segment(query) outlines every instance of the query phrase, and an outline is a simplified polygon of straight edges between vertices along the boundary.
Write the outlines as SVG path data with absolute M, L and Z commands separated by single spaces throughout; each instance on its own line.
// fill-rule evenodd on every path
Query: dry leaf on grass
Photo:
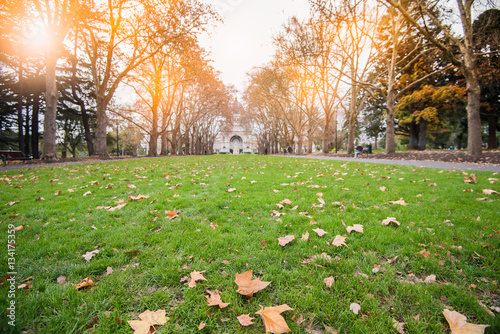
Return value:
M 83 256 L 82 254 L 83 259 L 87 262 L 91 260 L 93 257 L 99 253 L 99 250 L 93 250 L 95 251 L 90 251 L 86 253 Z
M 359 224 L 355 224 L 351 227 L 352 226 L 348 226 L 346 229 L 349 234 L 353 231 L 355 231 L 364 234 L 363 225 Z
M 187 285 L 192 288 L 193 288 L 196 286 L 196 282 L 202 280 L 207 281 L 202 275 L 205 271 L 200 272 L 194 271 L 190 273 L 190 277 L 183 277 L 181 280 L 181 282 L 183 282 L 187 281 L 188 283 Z
M 66 279 L 66 277 L 64 276 L 59 276 L 57 279 L 57 283 L 60 284 L 61 284 L 65 283 Z
M 402 225 L 395 219 L 397 218 L 392 217 L 388 217 L 388 218 L 382 221 L 382 224 L 388 226 L 392 223 L 393 223 L 398 226 Z
M 256 319 L 251 317 L 250 318 L 249 314 L 244 314 L 237 317 L 238 320 L 242 326 L 249 326 L 253 324 L 252 320 Z
M 199 329 L 200 331 L 206 327 L 206 323 L 202 322 L 201 322 L 198 327 L 198 331 Z
M 449 323 L 452 334 L 480 334 L 484 333 L 485 329 L 489 325 L 477 325 L 466 322 L 467 317 L 455 311 L 451 311 L 447 309 L 443 310 L 443 314 L 448 322 Z
M 495 191 L 490 189 L 484 189 L 483 188 L 482 193 L 488 195 L 496 194 L 500 194 L 500 192 Z
M 281 246 L 285 246 L 289 243 L 295 239 L 295 236 L 291 235 L 287 235 L 289 236 L 279 238 L 279 245 Z
M 21 225 L 14 228 L 15 233 L 16 232 L 21 231 L 19 230 L 24 230 L 24 229 L 26 225 Z
M 228 306 L 231 303 L 223 303 L 219 294 L 219 291 L 215 290 L 215 291 L 206 290 L 206 292 L 211 296 L 206 296 L 207 301 L 209 304 L 209 306 L 218 306 L 222 309 Z
M 324 279 L 324 282 L 328 288 L 332 288 L 331 287 L 334 282 L 334 277 L 332 276 L 329 277 Z
M 332 245 L 337 247 L 341 247 L 343 245 L 347 247 L 347 246 L 345 242 L 346 237 L 343 237 L 339 235 L 337 235 L 333 241 L 327 244 Z
M 176 209 L 172 210 L 174 211 L 165 211 L 165 213 L 169 220 L 170 218 L 171 220 L 177 217 L 178 217 L 178 215 Z
M 393 319 L 392 318 L 393 323 L 393 327 L 401 334 L 405 334 L 404 325 L 406 324 L 403 322 L 398 322 L 397 320 Z
M 306 231 L 306 233 L 302 235 L 302 236 L 301 240 L 306 241 L 310 240 L 309 239 L 309 235 L 310 236 L 308 231 Z
M 389 202 L 390 204 L 399 205 L 407 206 L 407 203 L 401 198 L 400 200 L 396 201 L 391 201 Z
M 326 234 L 327 234 L 329 233 L 319 228 L 316 229 L 313 229 L 313 231 L 317 233 L 319 237 L 320 236 L 321 237 L 325 235 Z
M 94 285 L 96 284 L 92 281 L 91 276 L 88 276 L 88 277 L 82 280 L 79 284 L 75 285 L 75 287 L 77 290 L 90 286 Z
M 231 193 L 237 190 L 236 188 L 231 188 L 226 191 L 229 193 Z
M 140 201 L 144 199 L 147 199 L 151 196 L 147 195 L 138 195 L 140 196 L 135 197 L 137 196 L 129 196 L 127 199 L 138 201 Z
M 252 276 L 253 270 L 248 271 L 241 274 L 235 273 L 235 282 L 238 286 L 237 292 L 244 296 L 251 297 L 253 296 L 253 294 L 267 287 L 271 282 L 263 282 L 260 277 L 256 278 L 257 279 L 252 280 Z
M 360 310 L 361 310 L 361 306 L 359 304 L 355 303 L 351 303 L 350 308 L 350 309 L 354 314 L 358 315 Z
M 134 320 L 128 321 L 129 325 L 131 326 L 134 331 L 134 334 L 145 334 L 154 333 L 159 325 L 165 325 L 168 319 L 166 316 L 166 310 L 159 310 L 154 312 L 147 310 L 139 315 L 140 320 Z M 154 329 L 151 332 L 151 327 Z
M 291 331 L 286 322 L 284 318 L 280 315 L 281 313 L 290 310 L 294 310 L 285 304 L 279 306 L 273 307 L 267 307 L 263 309 L 261 305 L 261 309 L 255 313 L 261 315 L 263 320 L 266 332 L 276 333 L 275 334 L 291 332 Z

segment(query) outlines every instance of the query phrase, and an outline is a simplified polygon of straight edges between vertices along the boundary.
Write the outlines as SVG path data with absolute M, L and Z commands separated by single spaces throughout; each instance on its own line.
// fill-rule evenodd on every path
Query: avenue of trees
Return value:
M 476 3 L 472 0 L 458 0 L 450 2 L 415 0 L 340 0 L 310 0 L 311 12 L 307 19 L 292 18 L 283 28 L 282 33 L 275 37 L 276 52 L 273 60 L 251 72 L 245 96 L 248 112 L 256 125 L 259 141 L 273 152 L 278 152 L 284 147 L 294 147 L 296 153 L 313 150 L 313 146 L 320 147 L 324 153 L 342 147 L 352 154 L 361 133 L 365 141 L 376 145 L 383 138 L 386 153 L 394 153 L 397 140 L 409 148 L 423 150 L 432 142 L 431 147 L 448 147 L 467 148 L 469 154 L 475 156 L 482 154 L 483 142 L 490 149 L 497 148 L 500 107 L 500 10 L 488 7 L 488 3 Z M 482 13 L 475 18 L 474 11 Z
M 75 155 L 78 147 L 85 146 L 88 155 L 106 157 L 112 149 L 137 154 L 141 141 L 148 140 L 148 155 L 155 156 L 172 152 L 198 154 L 210 152 L 215 137 L 223 124 L 230 122 L 230 108 L 234 101 L 232 89 L 223 85 L 216 70 L 211 66 L 206 51 L 199 46 L 198 38 L 203 31 L 220 20 L 217 13 L 209 6 L 198 0 L 113 0 L 105 1 L 73 0 L 27 1 L 5 0 L 0 5 L 1 20 L 0 25 L 0 138 L 2 149 L 13 147 L 33 156 L 48 160 L 56 159 L 58 153 Z
M 500 12 L 492 3 L 468 0 L 309 0 L 311 12 L 305 19 L 291 18 L 274 38 L 276 50 L 272 60 L 248 72 L 248 85 L 243 93 L 244 107 L 236 100 L 234 89 L 225 85 L 211 64 L 210 56 L 199 44 L 199 35 L 221 20 L 213 8 L 200 0 L 2 0 L 0 7 L 0 149 L 15 149 L 37 158 L 53 160 L 60 156 L 84 154 L 106 157 L 111 153 L 136 155 L 143 152 L 151 156 L 174 154 L 212 154 L 216 136 L 233 122 L 232 115 L 236 109 L 257 139 L 260 153 L 276 153 L 289 146 L 297 153 L 318 149 L 326 152 L 343 149 L 351 154 L 360 143 L 384 144 L 386 153 L 392 153 L 399 147 L 420 149 L 454 146 L 476 156 L 481 154 L 485 144 L 488 149 L 497 149 L 500 109 Z

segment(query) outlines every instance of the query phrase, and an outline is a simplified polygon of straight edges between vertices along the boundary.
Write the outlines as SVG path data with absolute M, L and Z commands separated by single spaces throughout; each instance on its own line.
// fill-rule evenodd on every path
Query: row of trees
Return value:
M 75 155 L 75 146 L 85 143 L 89 155 L 108 156 L 109 119 L 126 120 L 124 127 L 132 134 L 139 130 L 149 138 L 149 155 L 157 155 L 159 139 L 161 143 L 160 155 L 169 151 L 201 154 L 208 151 L 221 125 L 230 123 L 230 109 L 233 102 L 231 89 L 223 85 L 218 74 L 210 64 L 206 53 L 198 44 L 199 34 L 220 19 L 211 7 L 197 0 L 125 0 L 93 1 L 89 0 L 27 1 L 5 0 L 0 5 L 2 20 L 0 24 L 0 87 L 1 91 L 0 118 L 0 138 L 6 145 L 13 134 L 17 134 L 17 143 L 20 150 L 38 157 L 41 119 L 43 123 L 42 159 L 51 160 L 57 157 L 57 142 Z M 120 87 L 127 86 L 139 98 L 131 100 Z
M 259 140 L 275 151 L 280 147 L 295 146 L 299 152 L 304 146 L 310 152 L 315 138 L 321 138 L 323 152 L 329 152 L 338 142 L 334 138 L 346 136 L 348 153 L 354 151 L 355 139 L 361 128 L 376 141 L 380 133 L 385 132 L 386 153 L 395 152 L 395 134 L 405 134 L 409 139 L 408 148 L 425 149 L 427 135 L 450 132 L 466 138 L 469 155 L 479 155 L 482 151 L 482 124 L 488 124 L 489 137 L 488 148 L 496 148 L 500 97 L 500 42 L 500 9 L 489 9 L 473 21 L 473 1 L 457 0 L 457 8 L 446 8 L 437 1 L 378 0 L 338 1 L 310 0 L 312 10 L 309 18 L 302 20 L 292 18 L 275 40 L 277 51 L 272 61 L 250 73 L 249 84 L 245 94 L 248 110 L 258 130 Z M 457 18 L 463 33 L 457 33 L 457 25 L 453 26 L 453 18 Z

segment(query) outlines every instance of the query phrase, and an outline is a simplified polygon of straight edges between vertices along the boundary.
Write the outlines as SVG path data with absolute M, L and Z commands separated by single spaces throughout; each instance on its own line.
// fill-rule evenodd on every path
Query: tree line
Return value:
M 384 139 L 386 154 L 395 152 L 396 136 L 407 138 L 407 148 L 424 150 L 429 140 L 441 146 L 451 143 L 461 148 L 467 148 L 469 154 L 475 156 L 482 154 L 484 141 L 489 149 L 497 148 L 500 107 L 500 10 L 469 0 L 457 0 L 453 3 L 427 0 L 356 0 L 310 0 L 311 12 L 306 19 L 291 18 L 275 38 L 276 53 L 270 62 L 253 70 L 249 75 L 249 84 L 245 92 L 247 111 L 256 126 L 259 143 L 278 153 L 282 147 L 295 147 L 297 153 L 313 150 L 313 145 L 321 148 L 325 153 L 343 146 L 350 154 L 354 151 L 357 137 L 362 133 L 376 145 L 378 139 Z M 474 12 L 479 10 L 483 12 L 474 19 Z
M 27 1 L 5 0 L 0 5 L 2 20 L 0 24 L 0 95 L 0 139 L 2 147 L 13 146 L 37 159 L 41 150 L 41 159 L 52 160 L 57 158 L 58 143 L 63 152 L 76 153 L 76 147 L 85 144 L 88 155 L 106 157 L 109 153 L 115 122 L 121 133 L 122 143 L 128 143 L 135 151 L 144 136 L 149 141 L 148 154 L 154 156 L 168 152 L 201 154 L 210 152 L 215 137 L 223 125 L 231 122 L 230 111 L 235 102 L 233 89 L 223 84 L 219 78 L 219 73 L 211 66 L 208 53 L 199 45 L 199 35 L 221 20 L 213 8 L 197 0 L 119 0 L 101 1 L 89 0 Z

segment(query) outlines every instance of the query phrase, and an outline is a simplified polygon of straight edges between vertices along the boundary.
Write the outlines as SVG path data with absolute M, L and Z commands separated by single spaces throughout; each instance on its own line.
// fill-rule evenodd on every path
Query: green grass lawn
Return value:
M 174 157 L 51 167 L 2 172 L 0 184 L 0 234 L 4 245 L 14 241 L 8 237 L 12 227 L 25 226 L 15 233 L 15 270 L 8 266 L 9 248 L 0 253 L 0 275 L 16 271 L 15 307 L 16 331 L 30 333 L 133 333 L 128 323 L 146 310 L 165 310 L 168 320 L 156 333 L 266 333 L 261 316 L 255 313 L 262 308 L 286 304 L 294 310 L 281 313 L 293 333 L 333 333 L 333 328 L 340 333 L 398 333 L 393 321 L 404 323 L 404 333 L 451 333 L 442 312 L 446 308 L 465 314 L 469 323 L 499 326 L 498 313 L 500 306 L 500 196 L 482 194 L 483 189 L 500 190 L 500 176 L 486 172 L 475 172 L 476 182 L 464 183 L 465 172 L 361 163 L 260 156 L 226 156 Z M 249 271 L 270 285 L 249 298 L 239 294 L 234 275 Z M 14 328 L 7 323 L 10 282 L 5 280 L 0 289 L 0 331 L 9 332 Z M 206 290 L 218 290 L 227 307 L 208 306 Z M 180 280 L 194 271 L 203 272 L 205 279 L 192 288 Z M 242 327 L 236 318 L 243 313 L 255 318 L 253 326 Z M 77 290 L 74 286 L 90 275 L 94 286 Z M 296 239 L 283 247 L 278 244 L 278 237 L 294 235 Z M 337 235 L 345 237 L 345 246 L 330 245 Z M 363 225 L 364 233 L 346 231 L 346 226 Z M 395 217 L 401 226 L 381 224 L 388 217 Z M 81 256 L 95 249 L 100 251 L 87 262 Z M 180 211 L 175 219 L 169 219 L 164 211 Z M 362 307 L 357 315 L 349 309 L 355 302 Z M 292 202 L 281 209 L 276 205 L 286 199 Z M 139 195 L 150 196 L 140 201 L 127 198 Z M 321 237 L 312 230 L 319 228 L 328 233 Z M 324 281 L 328 276 L 335 279 L 330 288 Z M 407 205 L 390 204 L 402 198 Z M 57 283 L 61 276 L 65 277 L 65 283 Z M 32 284 L 18 290 L 22 283 Z M 308 231 L 309 240 L 302 238 Z

